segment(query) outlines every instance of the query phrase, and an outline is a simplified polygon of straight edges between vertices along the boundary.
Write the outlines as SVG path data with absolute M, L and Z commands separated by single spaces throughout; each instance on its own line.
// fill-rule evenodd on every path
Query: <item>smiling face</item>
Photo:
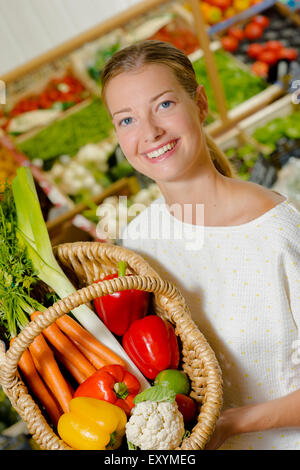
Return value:
M 128 72 L 123 72 L 111 79 L 106 86 L 105 99 L 115 127 L 118 140 L 124 154 L 130 163 L 136 170 L 158 182 L 169 181 L 179 181 L 198 171 L 202 161 L 201 156 L 205 145 L 205 141 L 202 126 L 207 114 L 207 102 L 203 87 L 198 86 L 195 99 L 191 98 L 178 81 L 174 73 L 169 67 L 159 64 L 146 64 L 136 71 Z

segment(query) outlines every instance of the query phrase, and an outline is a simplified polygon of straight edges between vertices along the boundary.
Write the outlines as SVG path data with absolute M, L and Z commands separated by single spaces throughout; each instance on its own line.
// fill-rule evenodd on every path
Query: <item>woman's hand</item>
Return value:
M 227 409 L 221 413 L 212 436 L 205 449 L 208 450 L 217 450 L 228 438 L 238 434 L 262 431 L 277 428 L 300 428 L 300 389 L 292 393 L 277 399 L 271 400 L 267 402 Z
M 232 408 L 222 412 L 216 424 L 216 426 L 211 438 L 207 445 L 206 444 L 205 450 L 216 450 L 230 437 L 238 433 L 236 423 L 236 421 L 238 418 L 240 408 Z

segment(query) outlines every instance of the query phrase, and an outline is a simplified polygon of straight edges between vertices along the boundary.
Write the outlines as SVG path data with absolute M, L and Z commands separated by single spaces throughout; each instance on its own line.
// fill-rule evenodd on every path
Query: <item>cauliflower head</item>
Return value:
M 172 402 L 164 401 L 160 402 L 148 401 L 144 401 L 139 403 L 133 408 L 131 416 L 126 425 L 126 434 L 127 440 L 142 450 L 172 450 L 179 446 L 182 440 L 185 430 L 183 417 L 179 410 L 176 402 Z

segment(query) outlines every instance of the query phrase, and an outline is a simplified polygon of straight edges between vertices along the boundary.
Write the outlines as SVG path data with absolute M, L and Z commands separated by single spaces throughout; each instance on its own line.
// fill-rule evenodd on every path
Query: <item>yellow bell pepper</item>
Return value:
M 119 407 L 108 402 L 94 398 L 84 397 L 75 397 L 69 403 L 70 411 L 62 415 L 59 419 L 57 429 L 60 436 L 70 447 L 76 450 L 110 450 L 118 448 L 121 444 L 125 431 L 127 420 L 125 412 Z

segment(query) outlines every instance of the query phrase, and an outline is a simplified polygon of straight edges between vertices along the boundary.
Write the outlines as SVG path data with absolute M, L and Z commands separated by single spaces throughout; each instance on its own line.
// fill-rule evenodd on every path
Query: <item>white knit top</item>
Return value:
M 286 200 L 254 220 L 237 226 L 205 226 L 182 223 L 178 218 L 171 215 L 161 195 L 157 200 L 135 218 L 122 233 L 122 245 L 141 255 L 164 278 L 174 283 L 185 298 L 195 322 L 213 348 L 222 369 L 224 385 L 224 409 L 268 401 L 289 394 L 300 387 L 300 213 L 290 200 Z M 243 434 L 228 439 L 220 449 L 300 449 L 300 428 L 282 429 Z

